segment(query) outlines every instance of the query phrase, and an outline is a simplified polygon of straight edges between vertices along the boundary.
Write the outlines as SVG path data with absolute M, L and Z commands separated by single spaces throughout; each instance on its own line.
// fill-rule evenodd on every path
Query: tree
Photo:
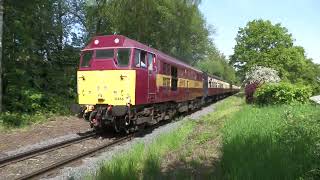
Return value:
M 77 66 L 79 49 L 71 46 L 72 24 L 77 23 L 73 19 L 69 10 L 69 3 L 74 0 L 49 0 L 45 1 L 33 0 L 26 2 L 22 2 L 18 0 L 5 1 L 4 8 L 4 20 L 5 26 L 3 40 L 5 47 L 3 50 L 3 56 L 6 60 L 3 64 L 3 100 L 7 111 L 16 111 L 31 112 L 40 104 L 42 108 L 53 102 L 47 99 L 56 95 L 65 95 L 60 97 L 70 98 L 74 93 L 75 85 L 75 77 L 74 73 Z
M 273 66 L 277 68 L 279 64 L 283 63 L 281 59 L 276 55 L 280 54 L 287 49 L 293 47 L 293 40 L 287 29 L 283 27 L 279 24 L 273 25 L 270 21 L 258 20 L 254 20 L 247 23 L 246 27 L 239 29 L 236 39 L 236 44 L 234 48 L 234 53 L 231 57 L 230 63 L 237 68 L 239 74 L 244 77 L 245 72 L 255 65 L 259 65 L 267 67 Z
M 235 75 L 235 71 L 232 66 L 231 67 L 228 63 L 228 61 L 225 56 L 218 51 L 215 47 L 212 47 L 210 51 L 211 51 L 203 60 L 196 63 L 196 66 L 203 71 L 209 74 L 218 76 L 229 82 L 233 83 L 237 83 L 237 80 Z
M 178 58 L 188 63 L 193 64 L 200 60 L 204 59 L 208 47 L 211 42 L 209 38 L 211 32 L 198 8 L 200 1 L 198 0 L 161 0 L 157 1 L 151 0 L 139 0 L 135 1 L 119 0 L 109 0 L 107 1 L 101 0 L 92 5 L 86 5 L 85 9 L 86 25 L 89 37 L 99 34 L 113 34 L 115 33 L 124 35 L 160 50 Z
M 315 71 L 313 67 L 314 65 L 311 61 L 307 59 L 303 48 L 298 46 L 294 46 L 292 36 L 285 27 L 281 26 L 281 24 L 273 24 L 269 21 L 261 20 L 254 20 L 247 23 L 245 27 L 239 29 L 236 39 L 236 44 L 234 48 L 234 54 L 230 57 L 231 61 L 230 62 L 237 70 L 237 74 L 243 79 L 246 72 L 252 67 L 256 65 L 272 68 L 278 71 L 281 79 L 295 83 L 311 84 L 317 77 L 313 75 Z M 304 74 L 309 71 L 308 75 Z
M 0 0 L 0 112 L 2 112 L 2 49 L 3 45 L 2 43 L 3 27 L 3 0 Z

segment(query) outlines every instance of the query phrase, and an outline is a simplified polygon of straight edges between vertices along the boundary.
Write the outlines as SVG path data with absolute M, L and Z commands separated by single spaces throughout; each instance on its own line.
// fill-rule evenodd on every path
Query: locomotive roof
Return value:
M 203 72 L 179 60 L 164 53 L 160 51 L 143 44 L 137 41 L 131 39 L 122 35 L 106 35 L 104 36 L 97 36 L 93 37 L 89 43 L 82 51 L 90 50 L 94 49 L 111 48 L 127 47 L 132 48 L 136 48 L 140 49 L 154 53 L 158 56 L 162 57 L 170 63 L 171 63 L 191 69 L 200 73 L 202 73 Z

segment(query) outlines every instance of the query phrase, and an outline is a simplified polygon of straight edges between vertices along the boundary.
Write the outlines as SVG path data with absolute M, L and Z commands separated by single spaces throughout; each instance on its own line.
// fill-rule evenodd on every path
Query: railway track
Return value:
M 152 130 L 158 127 L 168 123 L 169 122 L 162 122 L 153 126 L 132 134 L 130 134 L 124 137 L 116 138 L 110 142 L 97 146 L 88 150 L 83 151 L 59 160 L 52 163 L 46 163 L 46 165 L 42 167 L 27 173 L 23 173 L 19 176 L 15 176 L 9 179 L 20 179 L 18 180 L 26 179 L 30 179 L 40 177 L 48 173 L 49 172 L 64 166 L 70 163 L 90 155 L 95 154 L 102 150 L 115 145 L 120 144 L 124 142 L 132 139 L 133 137 L 152 132 Z M 34 157 L 40 156 L 40 155 L 49 153 L 56 150 L 65 148 L 65 147 L 73 145 L 94 138 L 97 134 L 93 132 L 88 132 L 88 133 L 79 137 L 47 146 L 29 151 L 19 154 L 0 159 L 0 175 L 1 173 L 1 169 L 12 164 L 17 163 L 21 161 L 26 161 Z M 1 180 L 1 175 L 0 178 Z
M 130 135 L 123 137 L 117 139 L 112 141 L 113 142 L 106 143 L 100 146 L 93 148 L 72 156 L 63 160 L 59 161 L 48 166 L 42 168 L 38 170 L 32 172 L 28 174 L 23 175 L 18 177 L 17 180 L 23 180 L 30 179 L 41 176 L 42 175 L 52 170 L 56 169 L 74 161 L 78 160 L 82 158 L 96 153 L 102 150 L 115 145 L 125 142 L 132 139 L 135 135 L 134 134 L 130 134 Z
M 14 163 L 40 155 L 57 149 L 72 145 L 72 144 L 80 142 L 85 140 L 90 139 L 96 136 L 96 133 L 92 131 L 84 133 L 83 132 L 84 135 L 64 141 L 53 144 L 39 148 L 32 149 L 32 150 L 17 154 L 3 158 L 0 159 L 0 168 L 11 164 Z

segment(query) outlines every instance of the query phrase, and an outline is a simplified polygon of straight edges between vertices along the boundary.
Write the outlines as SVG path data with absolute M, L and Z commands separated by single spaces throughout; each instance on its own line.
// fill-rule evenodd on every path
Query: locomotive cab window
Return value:
M 171 83 L 171 89 L 172 91 L 176 91 L 177 90 L 178 76 L 177 68 L 173 66 L 171 66 L 171 74 L 172 78 Z
M 96 57 L 94 58 L 99 59 L 101 60 L 102 59 L 113 59 L 114 57 L 114 49 L 104 49 L 102 50 L 96 50 Z
M 124 67 L 124 66 L 128 66 L 129 65 L 130 53 L 130 49 L 118 49 L 117 52 L 117 59 L 118 65 Z
M 82 54 L 81 67 L 89 67 L 90 65 L 89 63 L 92 58 L 93 54 L 93 51 L 84 51 Z
M 153 65 L 154 55 L 149 53 L 148 54 L 148 69 L 149 71 L 153 71 Z
M 135 67 L 137 67 L 146 68 L 147 67 L 146 62 L 146 53 L 147 52 L 136 49 L 135 52 L 135 56 L 134 61 Z

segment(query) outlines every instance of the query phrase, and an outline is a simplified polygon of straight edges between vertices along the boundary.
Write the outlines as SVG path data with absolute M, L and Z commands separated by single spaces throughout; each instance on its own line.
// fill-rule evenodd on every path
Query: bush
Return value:
M 33 114 L 19 113 L 8 112 L 4 112 L 0 114 L 0 127 L 3 127 L 8 130 L 8 129 L 12 128 L 23 127 L 31 124 L 34 123 L 45 121 L 51 114 L 47 113 L 37 113 Z
M 20 114 L 14 113 L 9 113 L 7 112 L 0 115 L 0 117 L 1 124 L 2 124 L 7 127 L 9 126 L 10 127 L 18 127 L 23 125 L 26 121 L 24 117 Z
M 246 102 L 249 103 L 253 103 L 254 99 L 254 94 L 257 88 L 263 84 L 266 83 L 276 83 L 280 81 L 280 79 L 276 70 L 270 68 L 259 66 L 255 66 L 251 68 L 249 72 L 247 72 L 245 78 L 244 82 L 245 84 L 245 88 Z
M 305 103 L 309 101 L 309 97 L 310 97 L 312 93 L 312 89 L 310 87 L 306 86 L 299 86 L 287 83 L 282 83 L 276 84 L 273 83 L 269 84 L 265 84 L 258 88 L 256 92 L 254 94 L 255 103 L 262 105 L 263 104 L 284 104 L 301 103 Z

